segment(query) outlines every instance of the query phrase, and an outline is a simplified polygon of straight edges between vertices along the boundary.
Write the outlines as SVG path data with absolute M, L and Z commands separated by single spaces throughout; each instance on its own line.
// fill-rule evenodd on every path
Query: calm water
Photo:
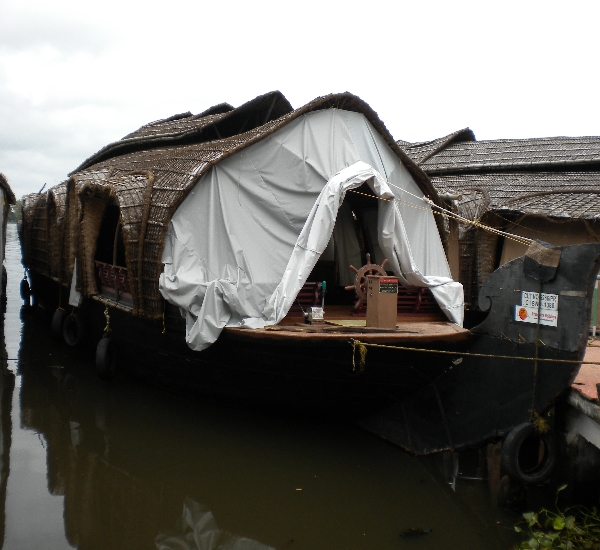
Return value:
M 0 511 L 3 549 L 201 549 L 263 550 L 270 547 L 290 550 L 413 549 L 455 548 L 508 549 L 510 526 L 493 508 L 485 482 L 458 479 L 456 493 L 446 484 L 434 460 L 419 460 L 349 425 L 327 421 L 270 417 L 189 400 L 125 379 L 106 385 L 94 375 L 93 350 L 75 351 L 49 339 L 49 318 L 22 312 L 18 286 L 23 275 L 15 225 L 9 226 L 7 247 L 8 297 L 4 326 L 8 368 L 1 378 L 0 399 Z M 410 527 L 432 528 L 430 535 L 401 538 L 400 533 Z

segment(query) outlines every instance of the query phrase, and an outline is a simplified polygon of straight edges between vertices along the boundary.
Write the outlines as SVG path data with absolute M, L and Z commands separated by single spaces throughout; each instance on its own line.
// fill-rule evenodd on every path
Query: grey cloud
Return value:
M 110 45 L 110 34 L 100 26 L 93 23 L 93 20 L 87 21 L 77 21 L 40 14 L 33 12 L 10 13 L 4 12 L 0 18 L 0 48 L 9 51 L 19 51 L 30 50 L 44 46 L 50 46 L 66 54 L 71 54 L 84 51 L 94 54 L 100 53 Z
M 86 116 L 84 120 L 79 120 L 70 113 L 68 119 L 72 122 L 64 123 L 61 119 L 61 111 L 44 106 L 32 107 L 29 103 L 11 95 L 0 91 L 0 172 L 4 172 L 16 196 L 38 191 L 45 182 L 50 186 L 66 179 L 68 173 L 75 168 L 85 159 L 109 142 L 117 139 L 134 128 L 126 120 L 120 125 L 114 123 L 115 116 Z

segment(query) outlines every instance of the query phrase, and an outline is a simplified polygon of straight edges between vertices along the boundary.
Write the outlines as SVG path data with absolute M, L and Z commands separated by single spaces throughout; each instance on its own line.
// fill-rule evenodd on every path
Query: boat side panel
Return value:
M 523 258 L 514 261 L 495 272 L 483 288 L 482 296 L 491 300 L 490 313 L 484 322 L 473 329 L 479 338 L 468 352 L 492 357 L 467 356 L 433 383 L 402 400 L 386 411 L 361 422 L 366 428 L 415 453 L 422 454 L 474 445 L 504 435 L 518 424 L 544 414 L 564 391 L 569 388 L 579 369 L 588 336 L 593 287 L 599 266 L 600 244 L 564 247 L 556 276 L 552 281 L 542 283 L 523 274 Z M 522 290 L 559 295 L 558 327 L 522 323 L 515 319 L 515 306 L 520 302 Z M 548 362 L 543 359 L 571 361 L 567 362 Z

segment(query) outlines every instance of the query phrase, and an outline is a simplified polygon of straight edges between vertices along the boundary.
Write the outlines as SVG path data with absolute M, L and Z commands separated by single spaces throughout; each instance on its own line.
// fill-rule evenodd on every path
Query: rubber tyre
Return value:
M 86 332 L 85 328 L 85 324 L 81 315 L 77 311 L 67 316 L 64 320 L 62 328 L 62 335 L 66 344 L 72 347 L 77 347 L 84 341 Z
M 51 325 L 51 333 L 52 337 L 56 340 L 61 340 L 63 337 L 63 326 L 66 315 L 66 311 L 62 309 L 57 309 L 54 313 L 52 318 Z
M 96 351 L 96 371 L 99 378 L 104 381 L 109 381 L 115 378 L 117 367 L 117 359 L 116 346 L 113 340 L 109 337 L 105 336 L 98 343 Z
M 26 306 L 30 305 L 31 292 L 28 280 L 25 278 L 23 278 L 20 284 L 20 295 Z
M 516 426 L 503 441 L 501 462 L 503 470 L 513 479 L 527 485 L 534 485 L 542 483 L 548 479 L 554 470 L 558 461 L 559 451 L 556 437 L 552 431 L 542 434 L 538 433 L 532 423 L 527 422 Z M 544 444 L 544 454 L 540 461 L 532 469 L 526 469 L 521 460 L 521 452 L 526 441 L 531 438 L 537 438 Z
M 2 287 L 1 306 L 1 310 L 3 313 L 6 311 L 7 299 L 7 272 L 5 266 L 2 266 Z
M 2 282 L 1 280 L 2 288 L 2 296 L 6 298 L 7 286 L 7 274 L 6 267 L 2 265 Z

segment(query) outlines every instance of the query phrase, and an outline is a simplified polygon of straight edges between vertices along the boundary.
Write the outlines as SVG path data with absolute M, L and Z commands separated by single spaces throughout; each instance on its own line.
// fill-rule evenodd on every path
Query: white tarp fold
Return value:
M 265 139 L 222 161 L 203 176 L 172 218 L 163 253 L 164 271 L 160 279 L 160 289 L 166 300 L 179 307 L 186 319 L 186 340 L 192 349 L 203 350 L 215 341 L 225 326 L 243 326 L 255 328 L 279 322 L 287 313 L 302 286 L 331 239 L 340 207 L 347 191 L 367 182 L 376 196 L 384 200 L 377 201 L 377 244 L 389 262 L 388 266 L 405 285 L 430 287 L 437 301 L 452 321 L 462 325 L 463 305 L 462 286 L 452 280 L 432 212 L 422 198 L 422 193 L 402 163 L 363 116 L 357 113 L 330 109 L 304 115 Z

